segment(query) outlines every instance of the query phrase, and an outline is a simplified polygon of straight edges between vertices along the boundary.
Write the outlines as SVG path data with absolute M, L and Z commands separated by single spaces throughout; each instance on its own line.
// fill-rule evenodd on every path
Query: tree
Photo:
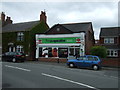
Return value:
M 98 57 L 105 58 L 107 55 L 107 49 L 103 46 L 93 46 L 90 51 L 90 54 L 93 55 L 100 56 Z

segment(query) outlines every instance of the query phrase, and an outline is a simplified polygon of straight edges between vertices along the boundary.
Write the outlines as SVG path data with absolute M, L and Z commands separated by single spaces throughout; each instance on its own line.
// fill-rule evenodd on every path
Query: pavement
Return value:
M 31 63 L 42 64 L 40 63 L 47 64 L 45 63 L 53 65 L 66 66 L 66 63 L 61 63 L 53 62 L 49 62 L 37 61 L 27 61 L 24 63 Z M 102 66 L 102 69 L 107 70 L 118 70 L 116 71 L 120 70 L 120 67 L 108 66 Z
M 90 90 L 101 90 L 106 88 L 111 90 L 111 88 L 114 90 L 118 90 L 119 87 L 118 82 L 119 79 L 118 72 L 117 68 L 110 68 L 106 67 L 101 70 L 97 71 L 87 69 L 75 68 L 68 68 L 65 63 L 44 62 L 36 61 L 27 61 L 23 63 L 22 63 L 2 62 L 2 85 L 3 89 L 6 88 L 71 88 L 86 89 L 86 88 Z

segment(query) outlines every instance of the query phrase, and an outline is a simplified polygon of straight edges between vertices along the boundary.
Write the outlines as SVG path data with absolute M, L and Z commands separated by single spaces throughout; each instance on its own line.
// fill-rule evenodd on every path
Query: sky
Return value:
M 19 23 L 24 22 L 35 21 L 40 19 L 40 15 L 41 11 L 46 11 L 47 18 L 47 22 L 50 27 L 51 27 L 56 24 L 77 23 L 88 22 L 92 22 L 94 32 L 95 36 L 95 39 L 99 39 L 100 28 L 105 27 L 117 27 L 118 25 L 118 2 L 113 0 L 113 1 L 110 0 L 105 2 L 105 0 L 103 2 L 99 2 L 99 0 L 90 2 L 91 1 L 86 1 L 84 0 L 84 2 L 78 1 L 69 1 L 65 2 L 65 1 L 56 2 L 56 1 L 42 0 L 39 2 L 34 0 L 34 1 L 29 0 L 29 1 L 26 2 L 25 0 L 21 2 L 15 2 L 13 1 L 9 2 L 9 0 L 7 2 L 3 1 L 1 2 L 2 6 L 2 10 L 1 11 L 5 12 L 6 15 L 10 17 L 13 21 L 13 23 Z

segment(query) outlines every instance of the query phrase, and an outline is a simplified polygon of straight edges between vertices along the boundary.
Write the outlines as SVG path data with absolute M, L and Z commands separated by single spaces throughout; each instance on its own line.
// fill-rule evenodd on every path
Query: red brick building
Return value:
M 115 66 L 119 64 L 120 56 L 120 27 L 104 27 L 106 28 L 101 28 L 100 35 L 100 41 L 99 42 L 101 46 L 105 46 L 107 49 L 107 58 L 105 58 L 105 62 L 103 62 L 107 65 L 110 64 Z

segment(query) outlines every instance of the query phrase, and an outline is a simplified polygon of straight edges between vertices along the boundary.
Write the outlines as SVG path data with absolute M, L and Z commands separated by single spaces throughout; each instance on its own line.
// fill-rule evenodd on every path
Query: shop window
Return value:
M 43 47 L 42 50 L 42 57 L 48 57 L 48 48 L 47 47 Z
M 40 47 L 39 50 L 39 57 L 42 57 L 42 47 Z
M 18 32 L 17 35 L 17 41 L 23 41 L 24 37 L 24 33 L 22 32 Z
M 54 57 L 58 57 L 58 49 L 56 48 L 52 48 L 52 56 Z
M 48 57 L 53 57 L 52 52 L 52 48 L 48 48 Z

